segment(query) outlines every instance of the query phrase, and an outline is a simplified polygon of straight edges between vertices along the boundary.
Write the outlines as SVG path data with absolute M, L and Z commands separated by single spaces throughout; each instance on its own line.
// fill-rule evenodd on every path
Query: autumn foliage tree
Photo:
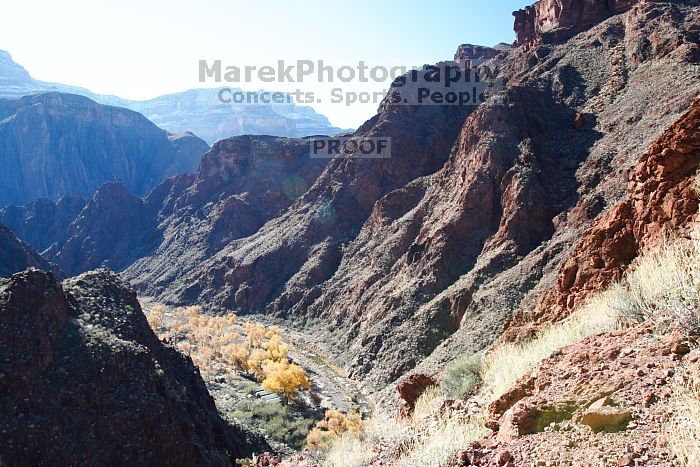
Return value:
M 246 322 L 239 324 L 235 314 L 220 316 L 211 316 L 203 314 L 200 306 L 176 308 L 169 313 L 163 305 L 156 305 L 147 310 L 149 323 L 160 338 L 173 342 L 180 351 L 190 356 L 205 377 L 209 378 L 217 374 L 237 369 L 247 372 L 260 382 L 267 391 L 278 393 L 287 401 L 292 400 L 298 391 L 309 387 L 309 381 L 303 369 L 299 366 L 290 362 L 288 347 L 282 340 L 278 326 L 266 326 L 261 323 Z
M 335 409 L 331 409 L 325 412 L 325 419 L 317 423 L 315 428 L 310 431 L 307 437 L 307 447 L 311 449 L 322 449 L 334 440 L 346 433 L 357 435 L 361 434 L 364 430 L 364 426 L 361 415 L 358 413 L 345 414 Z
M 299 365 L 291 364 L 286 358 L 278 361 L 270 361 L 264 365 L 265 378 L 262 383 L 262 386 L 266 391 L 280 394 L 288 403 L 293 398 L 299 389 L 308 389 L 310 385 L 307 375 Z

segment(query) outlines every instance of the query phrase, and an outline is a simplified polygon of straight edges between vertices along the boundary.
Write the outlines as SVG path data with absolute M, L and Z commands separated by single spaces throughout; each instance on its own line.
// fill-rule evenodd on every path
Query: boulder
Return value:
M 590 427 L 594 432 L 609 431 L 618 431 L 623 430 L 632 419 L 632 415 L 629 409 L 605 406 L 592 406 L 585 411 L 582 417 L 581 423 Z

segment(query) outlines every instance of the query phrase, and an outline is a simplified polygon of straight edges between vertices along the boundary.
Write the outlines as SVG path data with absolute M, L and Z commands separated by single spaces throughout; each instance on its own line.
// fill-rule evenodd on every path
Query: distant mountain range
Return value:
M 292 104 L 250 105 L 222 104 L 218 98 L 219 89 L 193 89 L 178 93 L 165 95 L 144 101 L 133 101 L 114 96 L 96 94 L 83 88 L 56 83 L 45 82 L 34 79 L 24 67 L 14 61 L 8 52 L 0 50 L 0 97 L 11 98 L 46 92 L 72 93 L 88 97 L 98 103 L 126 108 L 141 113 L 158 126 L 172 133 L 192 132 L 212 145 L 217 141 L 233 136 L 248 134 L 262 134 L 275 136 L 298 137 L 313 135 L 331 135 L 346 131 L 331 125 L 325 116 L 317 113 L 311 107 Z
M 158 127 L 142 115 L 127 109 L 99 104 L 83 96 L 51 92 L 12 99 L 0 99 L 0 206 L 12 203 L 26 203 L 41 197 L 57 199 L 65 195 L 91 196 L 97 188 L 109 181 L 121 181 L 132 192 L 144 195 L 167 177 L 192 172 L 198 167 L 201 156 L 210 149 L 205 142 L 190 133 L 173 135 Z

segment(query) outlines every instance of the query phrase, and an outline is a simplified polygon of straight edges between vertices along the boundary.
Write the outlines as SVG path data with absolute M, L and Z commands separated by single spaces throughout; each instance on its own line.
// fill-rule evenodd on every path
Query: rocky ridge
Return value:
M 31 267 L 54 273 L 57 277 L 64 277 L 60 269 L 46 260 L 28 244 L 19 239 L 4 225 L 0 224 L 0 277 L 7 277 Z
M 167 465 L 235 465 L 235 460 L 270 448 L 264 441 L 221 419 L 198 371 L 189 358 L 160 342 L 148 325 L 134 293 L 114 274 L 104 270 L 90 273 L 59 283 L 51 274 L 31 269 L 0 281 L 0 352 L 5 357 L 0 364 L 0 432 L 0 459 L 10 465 L 38 465 L 48 462 L 64 465 L 150 464 Z

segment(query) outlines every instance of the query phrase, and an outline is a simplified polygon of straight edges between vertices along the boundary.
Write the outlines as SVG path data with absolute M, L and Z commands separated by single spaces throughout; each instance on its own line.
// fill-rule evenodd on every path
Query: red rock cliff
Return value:
M 513 13 L 515 20 L 514 26 L 517 38 L 516 44 L 530 46 L 558 38 L 567 38 L 577 33 L 585 30 L 611 16 L 626 11 L 641 0 L 541 0 L 530 6 Z
M 639 254 L 663 238 L 665 231 L 675 232 L 689 225 L 698 211 L 698 199 L 692 184 L 700 163 L 700 99 L 696 99 L 686 113 L 657 139 L 642 157 L 630 176 L 627 199 L 616 206 L 600 218 L 587 232 L 573 253 L 560 269 L 556 286 L 544 295 L 531 316 L 527 317 L 522 313 L 516 315 L 514 322 L 515 326 L 510 328 L 505 337 L 510 338 L 527 335 L 533 324 L 562 320 L 593 293 L 603 289 L 615 280 L 619 280 L 626 269 Z M 532 323 L 527 327 L 518 327 L 528 321 Z

